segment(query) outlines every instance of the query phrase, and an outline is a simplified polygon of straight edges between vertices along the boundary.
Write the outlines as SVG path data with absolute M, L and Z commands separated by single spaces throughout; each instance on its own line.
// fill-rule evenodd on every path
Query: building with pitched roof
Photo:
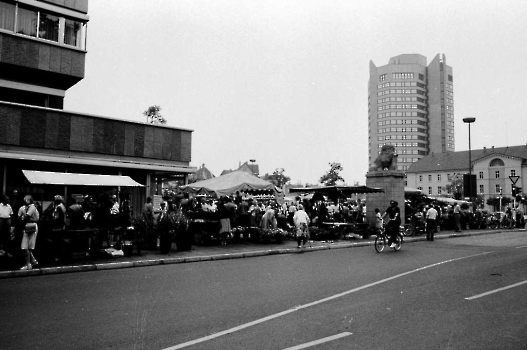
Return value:
M 512 181 L 510 177 L 519 176 L 515 186 L 523 189 L 527 176 L 527 145 L 519 146 L 495 147 L 471 150 L 472 172 L 476 177 L 476 186 L 477 194 L 483 197 L 485 203 L 488 198 L 497 197 L 501 194 L 512 198 Z M 435 196 L 445 194 L 445 186 L 451 183 L 453 179 L 469 173 L 469 150 L 457 152 L 434 153 L 422 158 L 417 162 L 412 164 L 406 172 L 406 186 L 420 189 L 425 194 Z
M 188 179 L 188 183 L 191 183 L 199 181 L 207 180 L 215 177 L 209 169 L 205 167 L 205 164 L 202 164 L 197 170 L 194 174 L 189 175 Z
M 241 170 L 251 175 L 257 176 L 258 178 L 259 174 L 259 165 L 252 162 L 249 164 L 248 162 L 244 162 L 243 165 L 240 161 L 240 164 L 238 168 L 234 170 L 228 169 L 223 170 L 221 174 L 222 175 L 224 175 L 232 172 Z

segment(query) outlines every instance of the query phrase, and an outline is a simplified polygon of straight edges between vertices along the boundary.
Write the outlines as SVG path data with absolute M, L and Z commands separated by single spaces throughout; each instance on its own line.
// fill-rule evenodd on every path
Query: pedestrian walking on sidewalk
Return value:
M 308 226 L 310 222 L 310 219 L 308 215 L 304 210 L 303 204 L 299 204 L 293 216 L 293 221 L 296 228 L 296 235 L 298 246 L 298 248 L 305 247 L 305 245 L 309 239 L 309 233 Z
M 31 196 L 27 194 L 24 198 L 25 205 L 20 208 L 18 213 L 19 221 L 24 223 L 23 232 L 23 236 L 21 245 L 21 249 L 25 251 L 26 261 L 26 265 L 21 268 L 23 270 L 31 270 L 33 266 L 39 264 L 33 255 L 37 238 L 38 228 L 39 214 L 37 209 Z

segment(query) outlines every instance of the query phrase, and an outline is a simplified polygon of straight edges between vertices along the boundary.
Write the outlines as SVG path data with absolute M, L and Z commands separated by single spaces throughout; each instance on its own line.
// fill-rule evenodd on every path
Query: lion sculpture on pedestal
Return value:
M 392 145 L 382 145 L 381 151 L 379 155 L 375 160 L 373 164 L 369 169 L 369 171 L 378 171 L 393 170 L 397 170 L 397 155 L 395 152 L 395 147 Z

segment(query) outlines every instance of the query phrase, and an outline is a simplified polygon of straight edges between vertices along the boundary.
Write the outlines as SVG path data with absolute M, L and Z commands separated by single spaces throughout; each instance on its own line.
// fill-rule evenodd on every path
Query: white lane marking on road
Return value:
M 499 292 L 505 290 L 519 286 L 527 283 L 527 279 L 526 281 L 519 282 L 511 285 L 500 288 L 483 293 L 469 297 L 465 298 L 467 300 L 473 300 L 482 297 Z
M 523 246 L 519 246 L 515 248 L 517 249 L 522 248 L 527 248 L 527 245 Z
M 422 267 L 387 278 L 359 287 L 325 298 L 306 304 L 297 306 L 293 308 L 271 315 L 219 332 L 200 338 L 166 348 L 162 350 L 175 350 L 179 349 L 217 338 L 221 336 L 236 332 L 264 322 L 310 307 L 335 299 L 384 283 L 388 282 L 395 279 L 427 269 L 451 262 L 470 258 L 488 254 L 492 252 L 484 252 L 468 256 L 451 259 Z
M 339 334 L 310 342 L 291 347 L 282 350 L 295 350 L 304 349 L 312 346 L 321 344 L 338 339 L 351 335 L 353 334 L 349 332 L 344 332 Z

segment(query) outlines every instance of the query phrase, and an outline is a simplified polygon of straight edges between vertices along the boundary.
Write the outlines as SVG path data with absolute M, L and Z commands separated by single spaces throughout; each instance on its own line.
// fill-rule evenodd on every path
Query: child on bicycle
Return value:
M 375 220 L 376 218 L 375 225 L 375 229 L 376 233 L 379 233 L 381 230 L 383 226 L 383 219 L 379 208 L 376 208 L 374 209 L 375 213 Z

